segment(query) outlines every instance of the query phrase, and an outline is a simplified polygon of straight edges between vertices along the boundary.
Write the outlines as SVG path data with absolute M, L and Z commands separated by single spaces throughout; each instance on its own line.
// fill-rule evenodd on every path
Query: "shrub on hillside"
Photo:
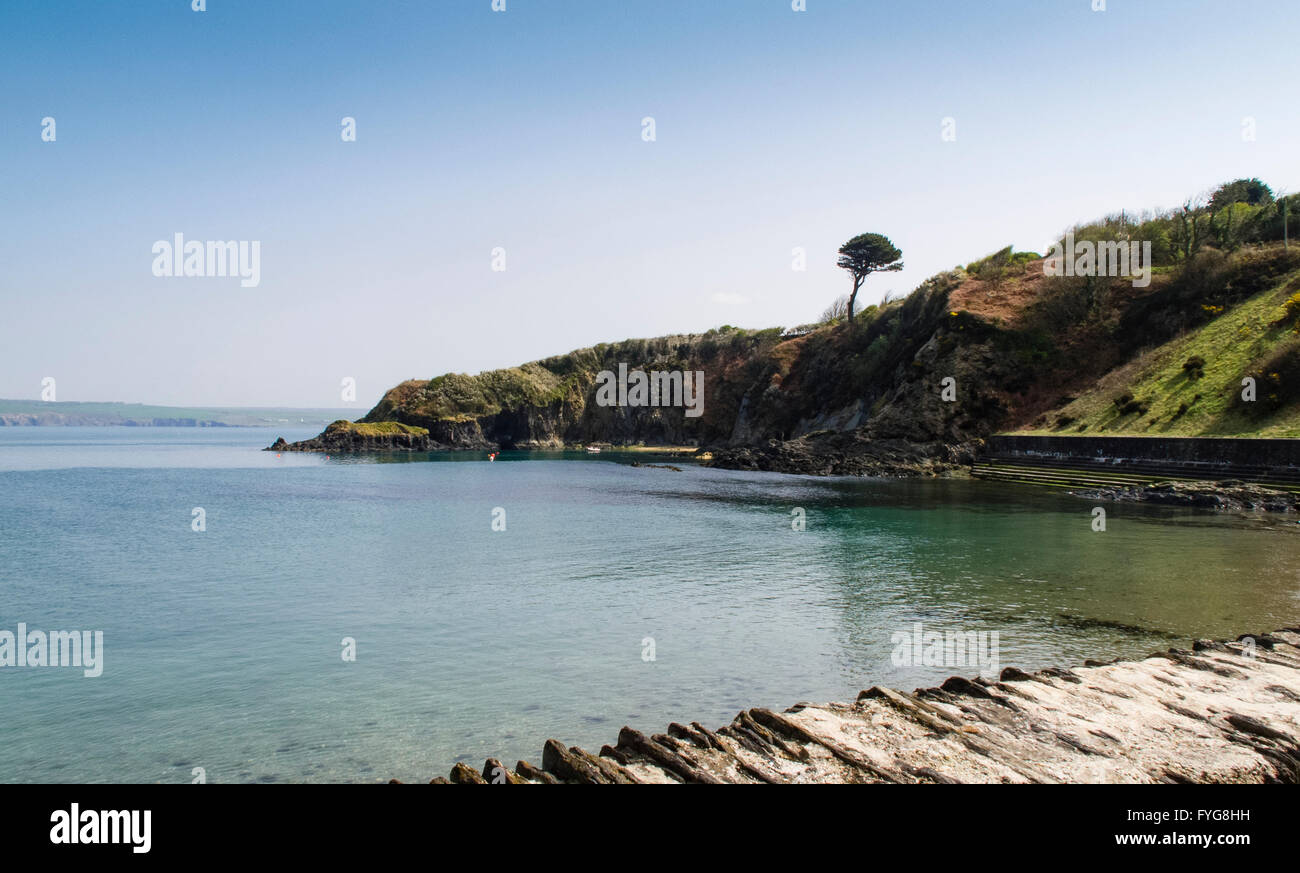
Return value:
M 1285 315 L 1283 319 L 1284 323 L 1294 324 L 1300 329 L 1300 292 L 1289 297 L 1284 306 Z
M 838 323 L 844 319 L 847 315 L 848 301 L 848 295 L 843 295 L 835 300 L 833 303 L 824 310 L 819 319 L 819 323 L 824 324 L 833 324 Z
M 1022 272 L 1025 264 L 1041 258 L 1040 254 L 1033 252 L 1014 252 L 1012 246 L 1007 246 L 999 251 L 968 265 L 965 269 L 969 275 L 979 280 L 997 284 L 1016 272 Z
M 1254 403 L 1241 401 L 1241 405 L 1258 414 L 1267 414 L 1300 402 L 1300 343 L 1292 341 L 1276 351 L 1259 365 L 1253 368 L 1249 375 L 1256 380 L 1257 399 Z
M 1127 416 L 1135 414 L 1143 415 L 1150 409 L 1150 401 L 1135 399 L 1131 393 L 1126 393 L 1114 399 L 1114 403 L 1120 416 Z
M 1192 198 L 1178 208 L 1135 215 L 1124 212 L 1109 215 L 1101 220 L 1075 226 L 1072 231 L 1076 240 L 1102 240 L 1150 242 L 1154 266 L 1186 265 L 1209 244 L 1226 251 L 1236 251 L 1240 246 L 1282 240 L 1287 226 L 1295 230 L 1300 209 L 1300 194 L 1275 200 L 1270 188 L 1258 179 L 1240 179 L 1220 186 L 1209 198 Z

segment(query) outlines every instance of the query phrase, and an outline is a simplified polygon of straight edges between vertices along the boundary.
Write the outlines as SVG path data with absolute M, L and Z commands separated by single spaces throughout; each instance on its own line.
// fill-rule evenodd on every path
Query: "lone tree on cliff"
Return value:
M 849 271 L 853 278 L 853 289 L 848 299 L 848 324 L 852 328 L 856 295 L 867 277 L 874 272 L 891 272 L 903 269 L 902 254 L 886 236 L 875 233 L 867 233 L 856 236 L 844 244 L 839 250 L 838 266 Z

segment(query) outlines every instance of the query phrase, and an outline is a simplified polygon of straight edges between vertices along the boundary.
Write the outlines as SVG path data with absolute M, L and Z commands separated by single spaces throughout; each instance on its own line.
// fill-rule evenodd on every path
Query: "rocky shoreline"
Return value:
M 787 441 L 771 440 L 760 446 L 731 447 L 713 450 L 711 459 L 702 462 L 707 466 L 729 469 L 812 475 L 836 475 L 901 478 L 959 474 L 970 468 L 976 457 L 978 444 L 916 443 L 898 439 L 871 439 L 858 431 L 823 431 Z
M 871 439 L 857 431 L 821 431 L 788 441 L 771 440 L 762 445 L 695 449 L 694 454 L 701 464 L 715 468 L 811 475 L 837 475 L 898 478 L 962 474 L 974 462 L 979 444 L 914 443 L 899 439 Z M 281 437 L 265 451 L 343 454 L 360 453 L 453 451 L 498 451 L 508 447 L 489 442 L 441 442 L 426 429 L 391 423 L 371 424 L 337 421 L 315 438 L 289 443 Z M 558 449 L 566 446 L 549 444 L 543 447 Z
M 698 723 L 669 725 L 666 733 L 648 736 L 628 726 L 597 754 L 550 739 L 544 744 L 541 767 L 520 760 L 512 771 L 491 757 L 480 771 L 462 763 L 431 783 L 490 784 L 815 783 L 1300 783 L 1300 626 L 1265 634 L 1245 635 L 1231 641 L 1196 640 L 1191 650 L 1170 649 L 1136 661 L 1089 662 L 1075 669 L 1048 668 L 1031 674 L 1008 666 L 996 681 L 951 677 L 940 686 L 907 693 L 877 686 L 862 692 L 853 703 L 797 704 L 780 714 L 761 707 L 740 712 L 732 723 L 715 731 Z
M 1218 482 L 1200 481 L 1169 481 L 1140 486 L 1119 486 L 1108 488 L 1075 490 L 1068 492 L 1074 495 L 1091 499 L 1121 502 L 1144 502 L 1221 511 L 1287 513 L 1300 513 L 1300 493 L 1277 490 L 1236 480 L 1223 480 Z
M 802 475 L 901 478 L 966 476 L 979 457 L 983 446 L 979 441 L 957 444 L 911 442 L 895 439 L 870 439 L 860 432 L 823 431 L 786 441 L 770 440 L 764 445 L 698 449 L 693 454 L 703 467 Z M 1074 489 L 1066 492 L 1087 499 L 1120 502 L 1144 502 L 1218 511 L 1300 514 L 1300 494 L 1237 480 L 1217 480 L 1174 480 L 1137 485 Z M 280 438 L 265 451 L 337 454 L 398 453 L 477 450 L 496 451 L 503 447 L 489 443 L 478 445 L 450 445 L 439 442 L 426 429 L 391 423 L 373 425 L 337 421 L 315 438 L 292 443 Z

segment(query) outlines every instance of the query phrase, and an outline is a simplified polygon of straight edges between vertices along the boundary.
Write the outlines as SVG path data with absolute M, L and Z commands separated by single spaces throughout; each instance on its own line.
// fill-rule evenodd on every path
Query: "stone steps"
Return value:
M 1136 487 L 1162 481 L 1221 481 L 1230 478 L 1278 490 L 1300 492 L 1300 476 L 1263 468 L 1234 471 L 1232 476 L 1204 469 L 1199 471 L 1170 466 L 1150 464 L 1123 464 L 1064 462 L 1046 462 L 1040 459 L 1029 461 L 1021 459 L 988 458 L 975 463 L 971 475 L 983 479 L 1065 487 Z

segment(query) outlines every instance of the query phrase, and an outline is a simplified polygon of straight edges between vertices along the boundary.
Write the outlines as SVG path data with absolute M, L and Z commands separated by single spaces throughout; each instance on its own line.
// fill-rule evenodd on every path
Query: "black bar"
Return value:
M 1292 799 L 1275 789 L 1255 786 L 830 786 L 717 790 L 571 790 L 464 791 L 461 786 L 11 786 L 0 788 L 0 832 L 4 846 L 48 858 L 205 860 L 277 857 L 331 861 L 346 857 L 451 859 L 462 850 L 506 864 L 540 863 L 546 858 L 636 859 L 652 844 L 677 843 L 679 857 L 696 857 L 712 848 L 725 853 L 768 852 L 784 847 L 850 863 L 886 859 L 878 850 L 891 846 L 954 863 L 991 851 L 990 857 L 1062 860 L 1093 856 L 1168 855 L 1169 850 L 1209 852 L 1215 860 L 1262 848 L 1283 859 L 1294 848 Z M 149 810 L 149 852 L 135 852 L 129 838 L 118 844 L 54 844 L 51 819 L 75 804 L 83 817 L 88 810 Z M 1152 840 L 1154 845 L 1120 844 L 1130 839 Z

